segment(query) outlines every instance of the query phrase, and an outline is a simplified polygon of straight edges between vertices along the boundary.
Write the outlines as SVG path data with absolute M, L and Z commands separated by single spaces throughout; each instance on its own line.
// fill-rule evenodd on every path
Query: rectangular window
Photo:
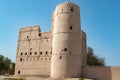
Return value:
M 39 36 L 41 36 L 41 33 L 39 33 Z
M 27 52 L 24 54 L 27 55 Z
M 42 52 L 40 52 L 40 55 L 42 55 Z
M 70 26 L 70 30 L 72 30 L 72 26 Z
M 35 52 L 35 55 L 37 55 L 37 52 Z
M 64 48 L 64 51 L 67 51 L 67 48 Z
M 30 55 L 32 55 L 32 52 L 30 52 Z

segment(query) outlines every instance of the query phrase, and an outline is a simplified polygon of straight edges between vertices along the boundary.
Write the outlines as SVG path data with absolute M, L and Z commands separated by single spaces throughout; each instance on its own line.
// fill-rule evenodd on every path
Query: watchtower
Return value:
M 81 33 L 80 16 L 80 11 L 79 7 L 75 4 L 70 2 L 66 2 L 57 6 L 53 14 L 53 20 L 52 26 L 53 35 L 52 48 L 52 52 L 51 69 L 51 74 L 50 74 L 52 78 L 56 78 L 73 77 L 80 77 L 81 75 L 82 60 L 81 45 Z

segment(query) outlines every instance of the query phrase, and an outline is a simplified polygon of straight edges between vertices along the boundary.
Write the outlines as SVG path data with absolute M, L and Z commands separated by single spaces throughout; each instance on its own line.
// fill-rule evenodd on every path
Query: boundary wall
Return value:
M 86 66 L 88 67 L 84 67 L 83 70 L 83 77 L 87 78 L 91 78 L 95 80 L 120 80 L 120 66 L 118 67 L 111 67 L 107 66 L 109 67 L 99 66 Z

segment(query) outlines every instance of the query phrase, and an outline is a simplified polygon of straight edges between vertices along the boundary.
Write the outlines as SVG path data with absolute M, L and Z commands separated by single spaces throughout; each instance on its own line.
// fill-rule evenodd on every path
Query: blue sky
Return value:
M 81 19 L 81 23 L 82 29 L 86 32 L 87 36 L 87 45 L 92 47 L 94 50 L 95 54 L 105 58 L 106 60 L 106 64 L 108 65 L 115 66 L 119 66 L 120 64 L 119 60 L 120 60 L 120 15 L 120 1 L 118 0 L 69 0 L 80 6 Z M 46 31 L 50 30 L 51 26 L 51 20 L 52 12 L 58 4 L 65 2 L 67 0 L 0 0 L 0 54 L 1 54 L 12 59 L 14 62 L 15 60 L 16 52 L 18 36 L 19 29 L 23 27 L 35 25 L 40 25 L 42 30 L 42 31 Z

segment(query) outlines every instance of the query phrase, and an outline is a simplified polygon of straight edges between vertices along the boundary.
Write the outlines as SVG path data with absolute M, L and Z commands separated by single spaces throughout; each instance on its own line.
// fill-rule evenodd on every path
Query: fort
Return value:
M 18 41 L 16 58 L 15 75 L 20 75 L 20 76 L 24 75 L 39 76 L 44 76 L 53 78 L 57 79 L 58 78 L 78 78 L 82 77 L 89 78 L 97 80 L 119 80 L 120 78 L 120 67 L 94 66 L 87 66 L 86 63 L 86 34 L 82 29 L 81 31 L 80 14 L 80 10 L 79 6 L 71 2 L 64 2 L 66 3 L 59 4 L 55 9 L 55 11 L 53 11 L 52 18 L 52 27 L 51 31 L 47 32 L 41 32 L 40 26 L 38 25 L 32 26 L 25 28 L 21 28 L 19 32 L 19 36 Z

